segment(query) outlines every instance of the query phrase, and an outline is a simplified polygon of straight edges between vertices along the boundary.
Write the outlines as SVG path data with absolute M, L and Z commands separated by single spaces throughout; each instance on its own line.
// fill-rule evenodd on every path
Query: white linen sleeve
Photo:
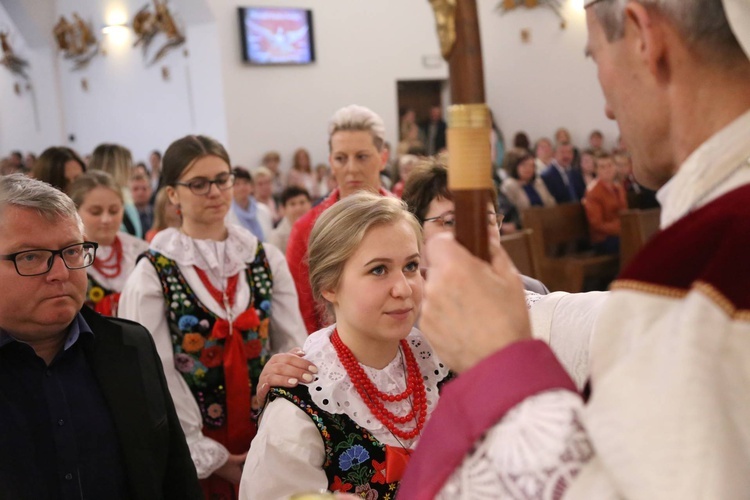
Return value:
M 173 347 L 167 321 L 165 304 L 161 284 L 153 265 L 145 258 L 138 263 L 128 279 L 122 292 L 117 316 L 141 323 L 153 336 L 163 367 L 170 392 L 199 478 L 203 479 L 208 477 L 226 462 L 230 454 L 224 446 L 202 434 L 202 419 L 199 408 L 186 382 L 175 366 Z
M 297 291 L 286 261 L 285 257 L 278 248 L 269 244 L 263 244 L 266 252 L 273 275 L 273 290 L 271 310 L 270 334 L 271 350 L 273 354 L 288 351 L 296 347 L 302 347 L 307 337 L 307 332 L 300 312 Z
M 555 292 L 540 297 L 532 304 L 529 311 L 533 337 L 547 342 L 568 373 L 574 381 L 579 391 L 583 388 L 590 375 L 590 347 L 593 336 L 594 326 L 605 300 L 609 296 L 609 292 L 593 292 L 572 294 L 565 292 Z
M 299 408 L 289 401 L 280 398 L 269 403 L 263 413 L 258 432 L 251 445 L 244 468 L 240 485 L 240 500 L 285 500 L 295 493 L 325 491 L 328 487 L 328 481 L 323 468 L 325 457 L 324 443 L 314 422 Z

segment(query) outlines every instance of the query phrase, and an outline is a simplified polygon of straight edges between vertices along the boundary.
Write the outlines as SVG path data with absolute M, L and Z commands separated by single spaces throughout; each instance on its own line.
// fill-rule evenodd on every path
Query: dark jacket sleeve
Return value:
M 163 481 L 163 499 L 183 500 L 194 499 L 199 500 L 204 498 L 198 479 L 195 467 L 190 454 L 167 384 L 160 358 L 152 337 L 148 335 L 149 345 L 154 362 L 158 368 L 159 378 L 158 382 L 163 394 L 166 408 L 167 424 L 169 431 L 169 446 L 167 464 Z

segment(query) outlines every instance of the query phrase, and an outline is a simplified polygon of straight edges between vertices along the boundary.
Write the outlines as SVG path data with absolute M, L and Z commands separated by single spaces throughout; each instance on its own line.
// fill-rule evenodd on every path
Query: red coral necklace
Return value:
M 112 251 L 109 257 L 105 259 L 96 258 L 94 261 L 93 266 L 101 275 L 107 278 L 115 278 L 121 273 L 123 252 L 122 244 L 119 238 L 116 235 L 112 247 Z
M 351 351 L 341 340 L 336 329 L 330 338 L 339 359 L 344 367 L 359 395 L 376 418 L 395 436 L 405 439 L 412 439 L 420 434 L 426 420 L 427 408 L 424 382 L 414 355 L 405 340 L 400 340 L 400 347 L 406 360 L 407 382 L 405 391 L 399 394 L 388 394 L 378 390 L 369 378 Z M 385 407 L 384 401 L 391 402 L 401 401 L 413 395 L 412 410 L 404 416 L 397 416 Z M 417 425 L 411 430 L 407 431 L 397 427 L 415 419 Z

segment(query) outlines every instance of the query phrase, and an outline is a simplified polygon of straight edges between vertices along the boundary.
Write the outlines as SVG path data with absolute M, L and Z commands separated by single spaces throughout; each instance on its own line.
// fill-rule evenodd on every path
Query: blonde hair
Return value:
M 414 231 L 421 252 L 422 242 L 422 229 L 415 216 L 408 211 L 405 203 L 393 197 L 381 196 L 365 192 L 359 192 L 343 199 L 322 213 L 315 224 L 310 237 L 308 254 L 309 276 L 313 297 L 318 304 L 324 305 L 329 315 L 334 318 L 333 308 L 322 296 L 323 291 L 335 290 L 338 286 L 346 263 L 356 251 L 367 233 L 375 227 L 395 224 L 402 221 L 408 222 Z
M 70 186 L 69 193 L 70 197 L 78 209 L 83 204 L 86 197 L 91 191 L 99 187 L 103 187 L 112 191 L 116 194 L 121 203 L 124 205 L 124 200 L 121 187 L 116 181 L 113 176 L 106 172 L 98 170 L 90 170 L 77 177 Z
M 167 194 L 165 188 L 160 188 L 155 197 L 153 213 L 154 215 L 153 222 L 150 230 L 157 232 L 169 227 L 166 214 L 167 206 L 171 203 Z
M 119 186 L 127 186 L 133 165 L 132 156 L 130 150 L 122 146 L 115 144 L 100 144 L 93 152 L 88 167 L 91 170 L 101 170 L 111 175 Z

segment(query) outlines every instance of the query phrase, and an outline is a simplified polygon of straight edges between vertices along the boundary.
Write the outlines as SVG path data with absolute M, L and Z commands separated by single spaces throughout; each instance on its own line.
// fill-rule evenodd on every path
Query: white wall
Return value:
M 29 62 L 28 72 L 29 81 L 15 75 L 4 67 L 0 67 L 0 158 L 15 150 L 39 153 L 50 144 L 59 144 L 62 139 L 62 131 L 59 94 L 57 86 L 57 77 L 54 64 L 54 54 L 45 46 L 31 47 L 2 4 L 0 4 L 0 30 L 11 32 L 9 40 L 16 55 Z M 15 84 L 19 85 L 20 95 L 15 92 Z
M 422 65 L 422 55 L 440 53 L 433 29 L 432 11 L 427 0 L 324 0 L 276 0 L 272 2 L 251 2 L 247 0 L 213 0 L 209 3 L 219 27 L 230 153 L 235 163 L 256 166 L 265 150 L 279 150 L 282 155 L 282 168 L 289 168 L 293 151 L 298 147 L 306 147 L 311 153 L 313 163 L 327 162 L 327 121 L 339 107 L 355 103 L 369 107 L 382 116 L 386 123 L 388 138 L 392 143 L 397 137 L 397 116 L 396 81 L 412 79 L 441 79 L 447 77 L 447 65 L 430 70 Z M 257 67 L 242 63 L 237 7 L 252 4 L 312 8 L 317 62 L 308 66 Z
M 169 3 L 179 19 L 188 24 L 188 57 L 176 50 L 154 67 L 145 68 L 139 50 L 130 49 L 130 44 L 108 45 L 108 55 L 93 60 L 89 68 L 74 73 L 60 57 L 59 78 L 64 128 L 55 117 L 42 119 L 43 130 L 35 133 L 29 98 L 18 99 L 8 88 L 8 77 L 0 70 L 0 155 L 18 146 L 57 143 L 69 134 L 76 134 L 75 147 L 85 153 L 102 141 L 119 142 L 131 148 L 136 159 L 144 159 L 152 148 L 164 149 L 170 141 L 187 133 L 206 133 L 226 143 L 235 163 L 254 167 L 265 150 L 280 150 L 284 168 L 288 168 L 294 148 L 308 147 L 314 162 L 327 161 L 326 124 L 333 111 L 353 102 L 371 107 L 385 119 L 389 140 L 395 143 L 397 123 L 396 84 L 397 80 L 447 78 L 447 65 L 425 68 L 422 57 L 439 55 L 432 12 L 428 0 L 279 0 L 260 2 L 245 0 L 173 0 Z M 485 65 L 487 99 L 509 141 L 517 130 L 525 130 L 532 139 L 551 135 L 558 126 L 568 126 L 576 143 L 583 145 L 591 129 L 602 128 L 609 144 L 615 142 L 617 127 L 603 116 L 603 99 L 595 77 L 595 65 L 583 56 L 586 35 L 583 11 L 573 6 L 581 0 L 564 0 L 568 28 L 561 31 L 557 17 L 546 8 L 520 9 L 502 16 L 494 9 L 500 0 L 478 0 Z M 253 67 L 242 62 L 237 7 L 254 4 L 312 8 L 314 15 L 317 62 L 309 66 Z M 77 11 L 86 19 L 104 21 L 114 8 L 123 11 L 127 22 L 143 4 L 143 0 L 77 0 L 74 5 L 65 0 L 57 0 L 55 17 Z M 56 105 L 53 64 L 34 64 L 43 74 L 34 79 L 38 99 L 54 110 Z M 530 29 L 531 43 L 521 43 L 520 29 Z M 161 67 L 167 65 L 172 75 L 168 82 L 161 79 Z M 89 92 L 82 91 L 80 81 L 84 77 L 89 81 Z
M 156 149 L 164 150 L 172 140 L 190 133 L 204 133 L 226 141 L 226 128 L 215 24 L 209 21 L 185 26 L 180 15 L 180 3 L 172 8 L 186 31 L 187 43 L 181 47 L 171 51 L 155 65 L 147 66 L 140 48 L 131 48 L 136 36 L 131 30 L 114 36 L 101 34 L 101 26 L 112 19 L 128 22 L 143 5 L 143 0 L 129 0 L 116 3 L 93 0 L 78 0 L 74 8 L 68 1 L 58 1 L 58 14 L 70 18 L 73 11 L 94 24 L 107 55 L 94 57 L 87 67 L 73 72 L 71 61 L 59 59 L 66 135 L 75 135 L 75 141 L 69 144 L 85 155 L 102 142 L 116 142 L 131 149 L 135 160 L 146 160 L 150 151 Z M 163 35 L 153 41 L 147 54 L 149 61 L 164 41 Z M 165 66 L 169 72 L 169 79 L 162 78 L 162 70 Z M 88 91 L 81 86 L 84 78 L 88 83 Z
M 484 56 L 487 103 L 494 111 L 508 143 L 519 129 L 525 131 L 533 141 L 543 136 L 551 138 L 558 127 L 564 126 L 569 129 L 575 144 L 585 147 L 590 131 L 597 128 L 602 131 L 609 146 L 614 146 L 619 133 L 615 122 L 608 120 L 604 115 L 604 99 L 596 78 L 596 69 L 593 61 L 584 57 L 586 38 L 585 16 L 581 0 L 564 0 L 563 16 L 566 20 L 566 29 L 560 29 L 560 21 L 553 11 L 547 8 L 517 9 L 502 15 L 494 9 L 499 0 L 478 0 L 480 13 L 480 26 Z M 521 32 L 524 28 L 530 30 L 530 43 L 521 42 Z

